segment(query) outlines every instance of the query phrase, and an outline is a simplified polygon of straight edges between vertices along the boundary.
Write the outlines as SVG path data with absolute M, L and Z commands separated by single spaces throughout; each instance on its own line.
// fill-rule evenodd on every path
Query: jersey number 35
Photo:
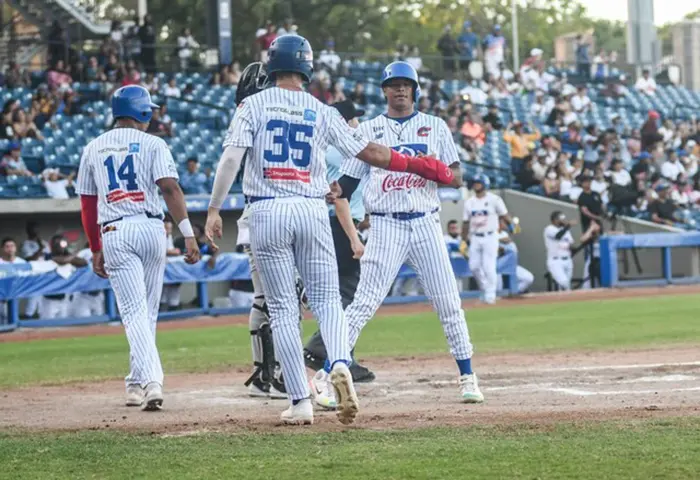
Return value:
M 291 152 L 291 159 L 294 165 L 298 167 L 307 167 L 311 160 L 312 147 L 309 142 L 313 137 L 315 126 L 311 125 L 290 123 L 286 121 L 277 119 L 268 120 L 265 130 L 273 133 L 272 140 L 273 148 L 264 151 L 263 156 L 266 161 L 273 163 L 283 163 L 289 161 Z

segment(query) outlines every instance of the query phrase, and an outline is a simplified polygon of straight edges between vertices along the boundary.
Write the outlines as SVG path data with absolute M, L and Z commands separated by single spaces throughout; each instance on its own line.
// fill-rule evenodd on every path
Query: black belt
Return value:
M 475 233 L 472 235 L 479 237 L 484 237 L 490 235 L 491 235 L 495 232 L 491 231 L 490 232 L 480 233 Z
M 552 259 L 557 260 L 568 260 L 571 258 L 567 256 L 568 257 L 552 257 Z
M 430 212 L 408 212 L 386 213 L 370 213 L 373 215 L 383 217 L 387 217 L 399 220 L 411 220 L 424 217 L 424 216 L 436 213 L 438 211 L 438 207 Z
M 156 215 L 146 212 L 145 213 L 146 217 L 150 219 L 157 219 L 162 221 L 165 217 L 162 215 Z M 121 217 L 116 219 L 115 219 L 105 222 L 100 226 L 104 227 L 110 224 L 118 222 L 123 220 L 126 217 Z

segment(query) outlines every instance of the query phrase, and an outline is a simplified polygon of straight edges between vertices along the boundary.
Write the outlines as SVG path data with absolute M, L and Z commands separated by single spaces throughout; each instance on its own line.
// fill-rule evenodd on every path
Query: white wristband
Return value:
M 193 229 L 191 224 L 188 218 L 184 218 L 178 225 L 178 227 L 180 231 L 185 238 L 195 237 Z

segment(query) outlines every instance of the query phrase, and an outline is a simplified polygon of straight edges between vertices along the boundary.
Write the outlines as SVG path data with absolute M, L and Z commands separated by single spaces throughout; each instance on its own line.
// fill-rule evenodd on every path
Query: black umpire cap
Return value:
M 336 108 L 346 121 L 350 121 L 354 118 L 362 117 L 365 113 L 365 111 L 361 109 L 357 109 L 352 101 L 348 99 L 331 105 L 332 107 Z

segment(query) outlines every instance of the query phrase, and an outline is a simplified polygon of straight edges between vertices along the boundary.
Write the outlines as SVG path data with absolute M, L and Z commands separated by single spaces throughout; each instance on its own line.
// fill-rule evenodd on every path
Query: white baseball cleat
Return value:
M 342 362 L 336 362 L 334 365 L 330 374 L 330 380 L 334 388 L 337 408 L 337 415 L 340 422 L 345 425 L 353 423 L 359 411 L 359 401 L 353 383 L 351 374 L 347 365 Z
M 310 381 L 310 388 L 315 404 L 320 407 L 327 410 L 336 410 L 337 406 L 334 388 L 330 380 L 330 376 L 323 368 L 314 375 Z
M 467 374 L 460 376 L 459 381 L 460 390 L 462 398 L 465 403 L 481 403 L 484 401 L 484 397 L 479 388 L 476 374 Z
M 141 386 L 137 384 L 131 384 L 126 387 L 126 406 L 141 406 L 143 402 L 144 398 L 144 394 L 143 390 Z
M 151 382 L 146 386 L 144 390 L 145 392 L 144 403 L 142 407 L 142 411 L 156 411 L 162 409 L 163 400 L 163 396 L 162 387 L 159 383 L 155 382 Z
M 281 419 L 284 424 L 297 425 L 313 425 L 313 406 L 309 398 L 300 401 L 295 405 L 291 404 L 289 408 L 282 412 Z

